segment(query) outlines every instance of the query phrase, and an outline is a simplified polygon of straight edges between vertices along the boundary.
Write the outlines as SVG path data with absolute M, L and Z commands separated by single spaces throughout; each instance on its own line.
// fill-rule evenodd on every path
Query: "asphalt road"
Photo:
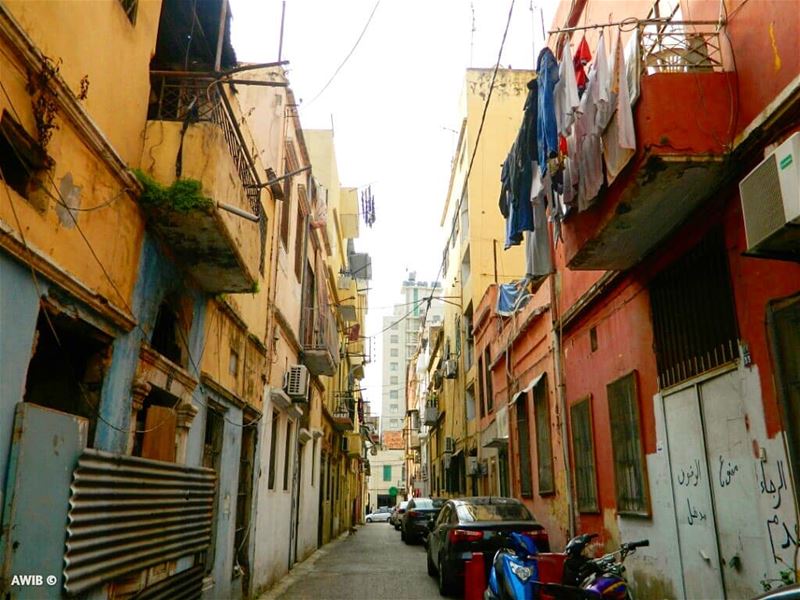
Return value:
M 323 548 L 321 555 L 313 564 L 300 564 L 293 570 L 288 579 L 289 586 L 277 593 L 276 597 L 288 600 L 302 599 L 397 600 L 440 599 L 435 579 L 427 575 L 425 549 L 423 545 L 407 545 L 401 541 L 399 532 L 387 523 L 371 523 L 358 528 L 357 532 Z

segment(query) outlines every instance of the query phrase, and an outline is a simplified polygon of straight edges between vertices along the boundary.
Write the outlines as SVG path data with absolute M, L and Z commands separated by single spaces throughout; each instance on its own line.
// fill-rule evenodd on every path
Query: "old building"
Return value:
M 3 474 L 0 590 L 14 599 L 28 593 L 11 587 L 11 576 L 22 573 L 56 574 L 57 584 L 36 590 L 39 598 L 80 594 L 98 598 L 181 590 L 191 597 L 246 598 L 271 585 L 297 561 L 357 521 L 364 483 L 358 384 L 369 356 L 362 336 L 369 268 L 342 284 L 338 275 L 370 261 L 347 245 L 357 234 L 340 237 L 339 215 L 345 202 L 329 178 L 331 157 L 311 156 L 281 64 L 238 64 L 228 31 L 231 17 L 226 0 L 186 3 L 175 0 L 145 3 L 117 1 L 80 4 L 8 2 L 0 5 L 2 78 L 0 243 L 0 470 Z M 338 400 L 349 393 L 346 427 L 336 425 Z

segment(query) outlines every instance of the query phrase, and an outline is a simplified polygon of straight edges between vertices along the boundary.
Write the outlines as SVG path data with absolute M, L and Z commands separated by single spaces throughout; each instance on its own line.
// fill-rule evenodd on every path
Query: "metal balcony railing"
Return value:
M 641 75 L 665 72 L 702 72 L 723 71 L 723 54 L 718 23 L 710 21 L 675 21 L 668 19 L 650 19 L 637 22 L 637 32 L 640 69 Z
M 338 338 L 338 329 L 332 312 L 326 308 L 305 307 L 302 314 L 302 342 L 304 351 L 326 351 L 330 353 L 333 360 L 337 365 L 339 361 Z
M 175 74 L 165 71 L 151 71 L 151 87 L 153 100 L 148 108 L 148 120 L 156 120 L 190 122 L 211 122 L 220 127 L 249 203 L 253 214 L 260 215 L 261 211 L 259 180 L 257 176 L 253 159 L 250 155 L 229 99 L 221 88 L 221 84 L 214 79 L 206 76 L 192 76 L 185 73 Z

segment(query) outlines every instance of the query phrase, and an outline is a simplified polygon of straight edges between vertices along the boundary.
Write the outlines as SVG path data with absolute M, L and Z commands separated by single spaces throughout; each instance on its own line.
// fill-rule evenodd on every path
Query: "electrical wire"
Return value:
M 133 315 L 132 309 L 103 264 L 92 245 L 80 226 L 75 215 L 69 213 L 75 227 L 104 275 L 128 312 Z M 85 401 L 94 409 L 96 417 L 111 428 L 119 432 L 130 433 L 130 428 L 122 428 L 106 420 L 100 412 L 98 405 L 88 400 L 83 389 L 82 385 L 72 367 L 70 367 Z M 6 184 L 5 189 L 7 195 L 19 229 L 21 239 L 28 253 L 33 257 L 33 253 L 28 245 L 23 233 L 21 222 L 17 216 L 11 195 Z M 191 364 L 198 376 L 200 372 L 199 365 L 191 354 L 190 346 L 184 332 L 180 327 L 176 327 L 187 350 L 187 355 Z M 1 80 L 0 87 L 8 100 L 9 104 L 17 119 L 21 122 L 21 117 Z M 227 418 L 224 414 L 220 416 L 229 424 L 239 427 L 248 427 L 258 422 L 263 414 L 245 424 L 240 424 Z M 45 315 L 49 326 L 60 348 L 67 358 L 65 350 L 60 344 L 57 333 L 48 315 Z M 166 418 L 151 428 L 142 430 L 134 430 L 134 433 L 148 433 L 164 425 L 168 419 Z M 139 323 L 135 323 L 134 328 L 139 330 L 145 340 L 149 338 L 149 333 L 143 329 Z M 61 198 L 61 193 L 56 185 L 51 173 L 47 171 L 47 177 Z M 16 149 L 11 147 L 30 175 L 32 172 L 25 165 Z M 193 400 L 205 408 L 209 409 L 207 404 L 195 397 Z M 34 274 L 34 280 L 39 298 L 43 297 Z M 206 336 L 201 351 L 201 361 L 207 342 Z M 182 400 L 178 400 L 171 410 L 175 410 Z M 35 272 L 31 263 L 30 269 Z M 62 203 L 66 205 L 62 196 Z
M 333 74 L 327 82 L 322 88 L 305 106 L 308 106 L 318 99 L 327 89 L 350 58 L 355 51 L 365 34 L 381 1 L 382 0 L 377 0 L 363 28 L 354 45 L 336 69 Z

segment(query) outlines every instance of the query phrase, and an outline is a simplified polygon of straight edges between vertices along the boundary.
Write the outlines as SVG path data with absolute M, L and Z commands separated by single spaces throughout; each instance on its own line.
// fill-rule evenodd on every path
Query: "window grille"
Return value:
M 620 514 L 648 515 L 649 510 L 647 477 L 643 457 L 636 377 L 635 371 L 607 385 L 607 389 L 614 463 L 617 509 Z
M 597 498 L 597 491 L 593 444 L 591 411 L 590 398 L 588 397 L 571 406 L 570 413 L 573 453 L 575 464 L 576 487 L 578 510 L 582 512 L 595 512 L 599 510 Z
M 732 290 L 722 231 L 717 229 L 705 237 L 703 241 L 654 278 L 650 285 L 650 290 L 659 385 L 664 389 L 735 360 L 738 356 L 737 329 Z

